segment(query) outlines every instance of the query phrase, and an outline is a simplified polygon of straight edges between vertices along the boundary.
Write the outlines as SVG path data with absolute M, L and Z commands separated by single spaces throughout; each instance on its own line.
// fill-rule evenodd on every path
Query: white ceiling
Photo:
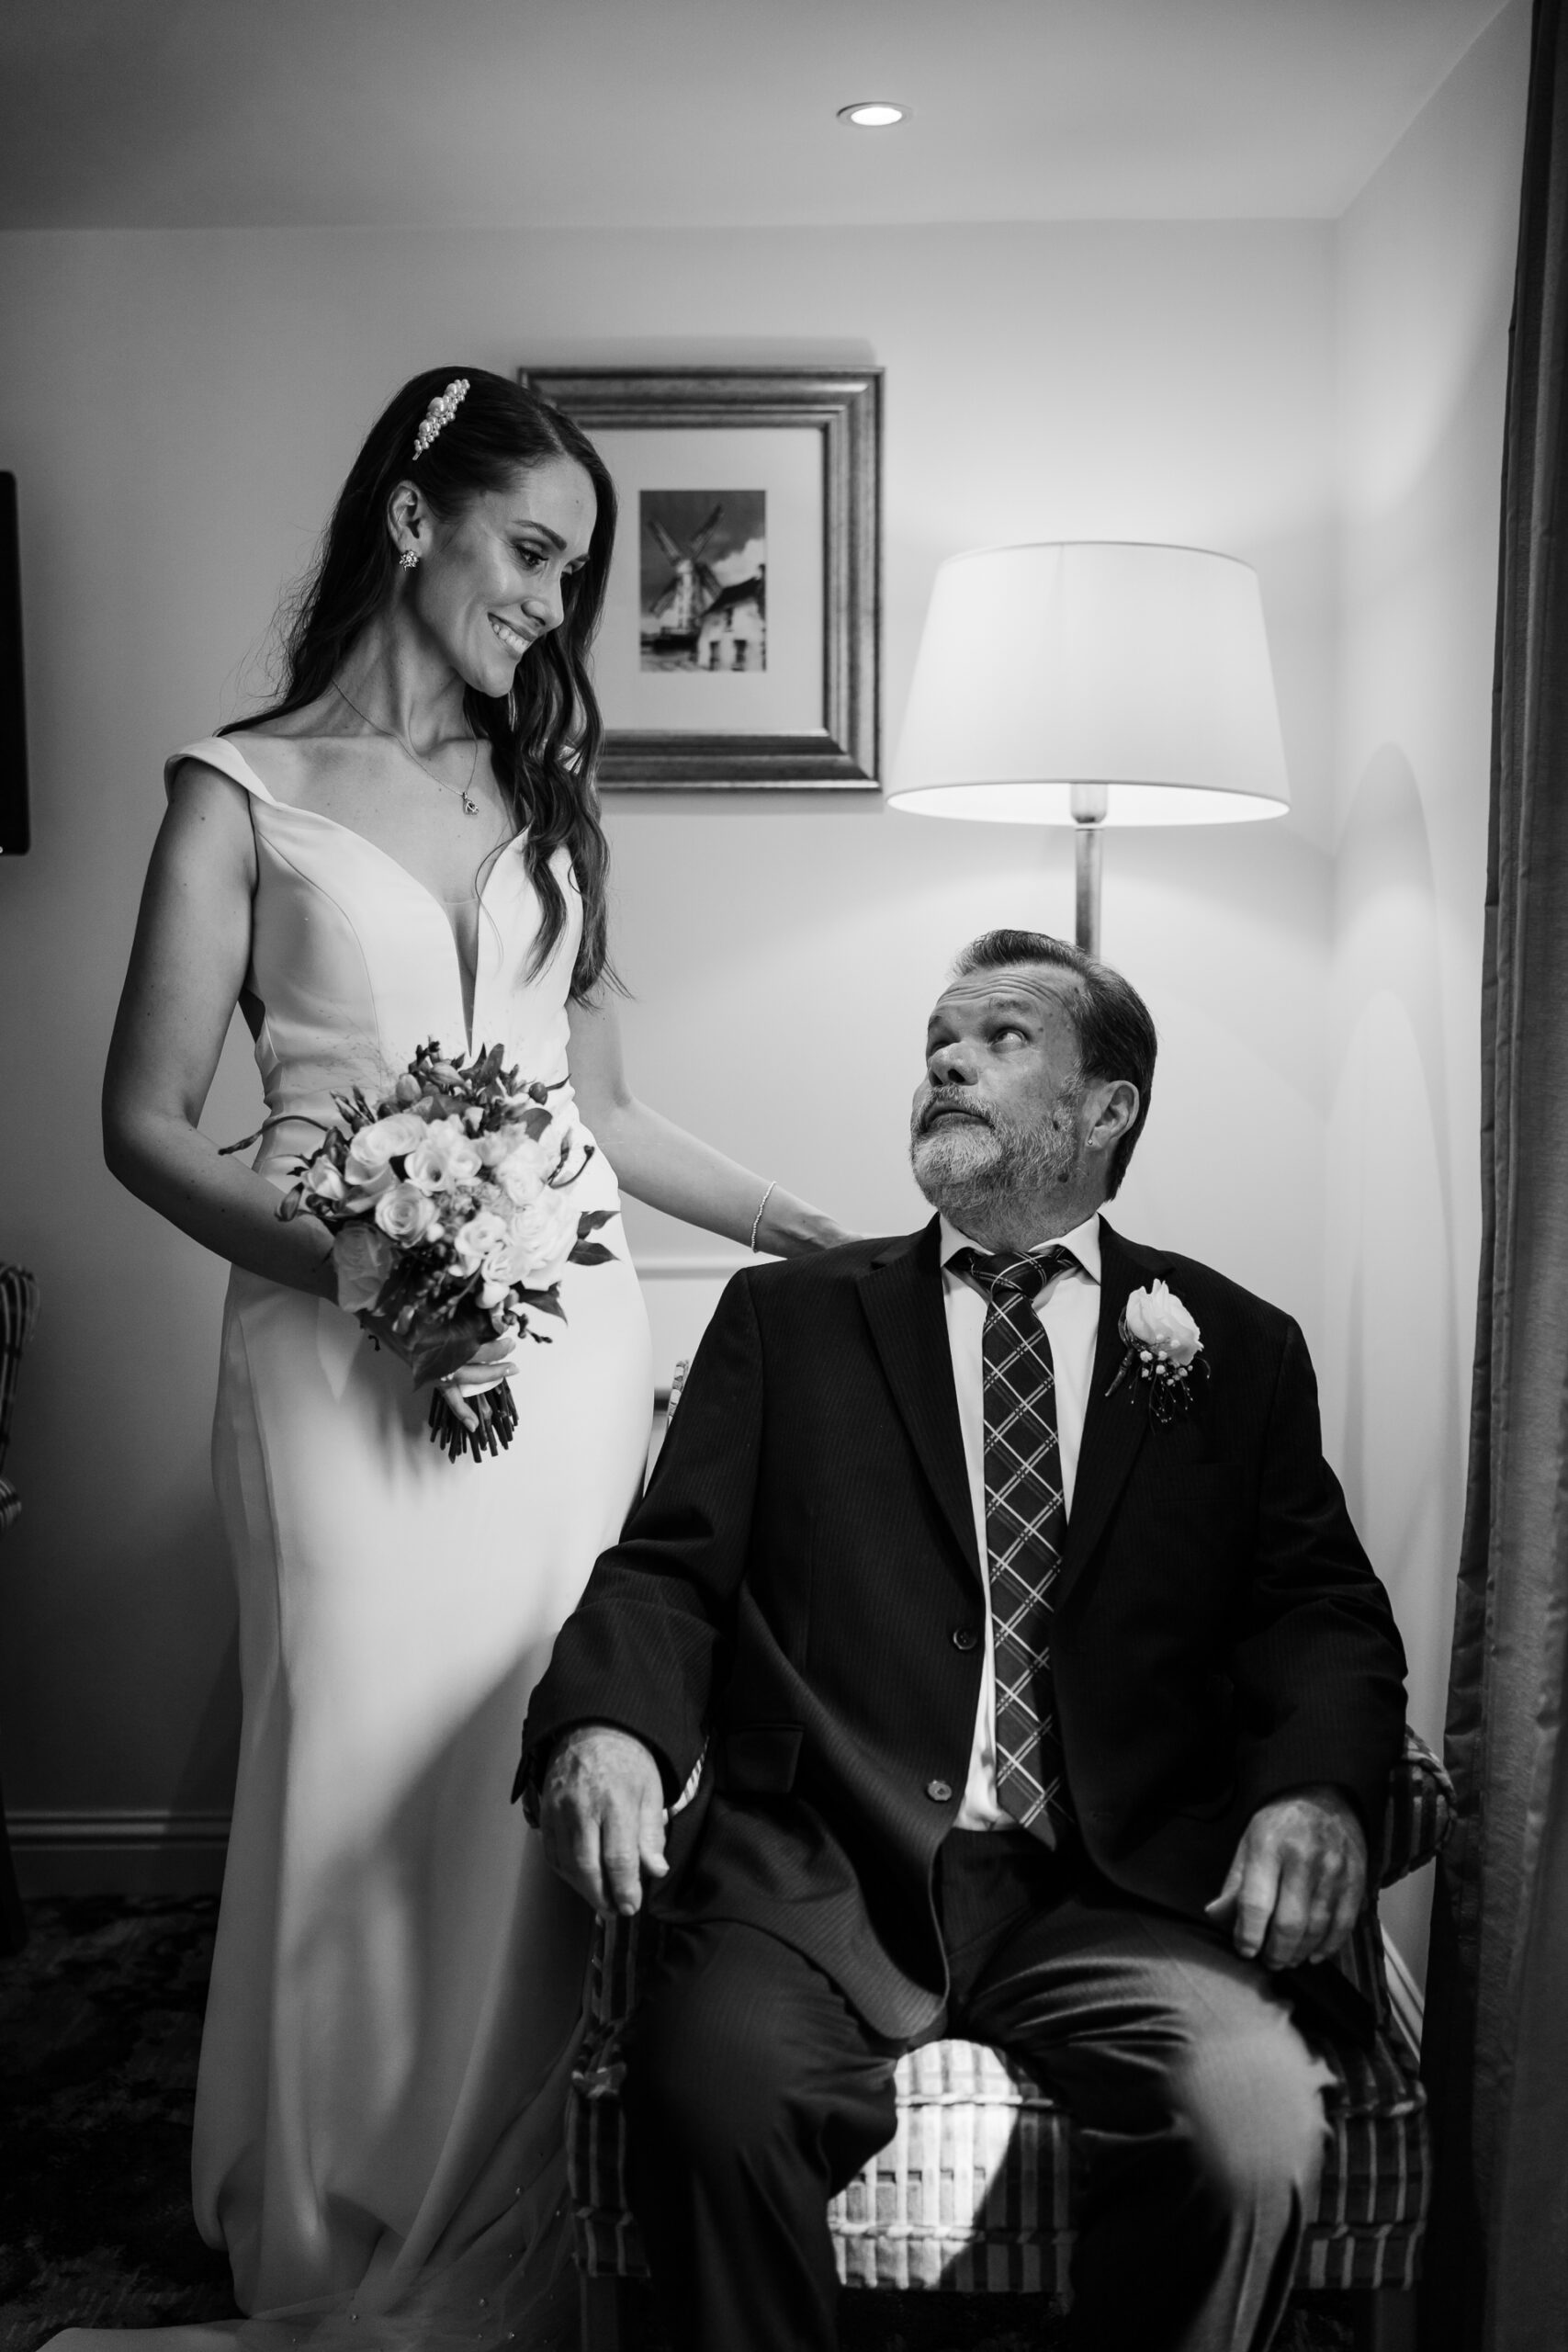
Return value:
M 0 9 L 0 228 L 253 225 L 734 226 L 1113 219 L 1334 218 L 1352 198 L 1505 0 L 5 0 Z M 868 96 L 893 96 L 913 107 L 912 120 L 888 134 L 851 133 L 834 120 L 837 107 Z

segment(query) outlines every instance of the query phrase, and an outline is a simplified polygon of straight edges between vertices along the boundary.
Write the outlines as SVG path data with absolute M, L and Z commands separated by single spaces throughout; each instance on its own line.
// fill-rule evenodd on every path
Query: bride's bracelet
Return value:
M 751 1227 L 749 1246 L 753 1254 L 757 1250 L 758 1235 L 762 1216 L 773 1193 L 776 1188 L 777 1180 L 771 1180 L 768 1184 L 760 1203 Z

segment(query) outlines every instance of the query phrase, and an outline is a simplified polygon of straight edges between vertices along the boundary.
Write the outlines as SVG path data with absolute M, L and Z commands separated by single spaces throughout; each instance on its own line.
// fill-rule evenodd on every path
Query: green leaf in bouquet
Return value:
M 364 1313 L 378 1306 L 396 1257 L 391 1240 L 371 1223 L 356 1221 L 341 1228 L 334 1240 L 332 1253 L 339 1305 L 351 1313 Z
M 600 1209 L 583 1212 L 578 1219 L 577 1233 L 579 1240 L 586 1238 L 588 1235 L 612 1221 L 618 1213 L 617 1209 Z
M 496 1338 L 491 1317 L 475 1304 L 466 1303 L 449 1318 L 423 1328 L 404 1340 L 403 1345 L 416 1388 L 444 1378 L 470 1361 L 478 1350 Z
M 568 1263 L 582 1266 L 593 1266 L 614 1261 L 616 1254 L 603 1244 L 594 1242 L 579 1242 L 570 1253 Z
M 553 1284 L 547 1289 L 536 1291 L 523 1290 L 517 1294 L 520 1303 L 531 1313 L 547 1314 L 563 1321 L 567 1320 L 565 1310 L 559 1302 L 558 1284 Z

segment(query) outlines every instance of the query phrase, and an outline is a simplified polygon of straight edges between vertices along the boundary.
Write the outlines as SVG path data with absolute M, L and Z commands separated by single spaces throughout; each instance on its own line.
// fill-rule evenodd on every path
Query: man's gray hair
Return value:
M 1019 929 L 997 929 L 971 942 L 954 960 L 954 978 L 1018 965 L 1043 966 L 1072 975 L 1080 985 L 1066 992 L 1065 1001 L 1077 1033 L 1082 1076 L 1090 1080 L 1127 1080 L 1138 1090 L 1139 1107 L 1135 1121 L 1118 1142 L 1108 1169 L 1108 1198 L 1116 1195 L 1148 1114 L 1158 1042 L 1153 1019 L 1139 994 L 1122 976 L 1073 944 L 1052 935 Z

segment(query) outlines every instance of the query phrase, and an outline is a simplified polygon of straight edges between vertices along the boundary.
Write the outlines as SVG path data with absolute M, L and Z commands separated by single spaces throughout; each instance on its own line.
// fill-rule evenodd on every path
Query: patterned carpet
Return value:
M 0 2130 L 0 2325 L 4 2352 L 28 2352 L 58 2328 L 78 2323 L 136 2326 L 232 2314 L 227 2264 L 201 2243 L 190 2215 L 188 2163 L 191 2107 L 217 1901 L 95 1898 L 28 1903 L 29 1943 L 19 1955 L 0 1963 L 0 2070 L 5 2079 Z
M 189 2139 L 199 2034 L 217 1909 L 215 1899 L 96 1898 L 29 1903 L 30 1943 L 0 1969 L 0 2352 L 29 2352 L 64 2325 L 146 2326 L 234 2315 L 226 2262 L 199 2240 L 189 2212 Z M 1010 2299 L 923 2294 L 846 2296 L 841 2324 L 845 2352 L 1051 2352 L 1062 2323 Z M 1318 2307 L 1293 2306 L 1274 2352 L 1337 2352 L 1351 2340 L 1342 2313 L 1328 2298 Z M 645 2352 L 666 2352 L 668 2339 L 651 2326 Z

